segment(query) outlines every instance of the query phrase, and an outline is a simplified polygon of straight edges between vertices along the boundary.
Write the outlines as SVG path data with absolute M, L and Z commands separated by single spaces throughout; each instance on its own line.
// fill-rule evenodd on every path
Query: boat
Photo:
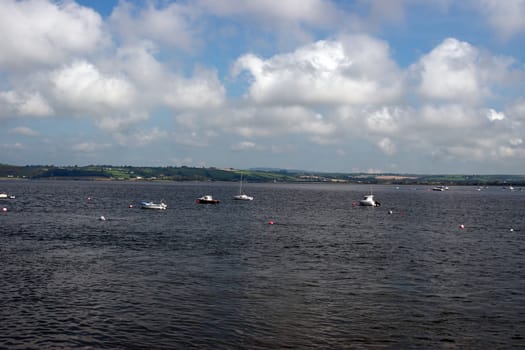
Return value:
M 238 194 L 240 195 L 235 195 L 234 198 L 236 200 L 245 200 L 250 201 L 254 199 L 252 196 L 249 196 L 245 194 Z
M 241 176 L 240 183 L 239 194 L 234 196 L 233 199 L 237 200 L 241 200 L 250 201 L 254 199 L 252 196 L 248 196 L 248 195 L 242 193 L 242 173 Z
M 441 186 L 437 186 L 431 189 L 434 191 L 444 191 L 449 189 L 448 186 L 439 185 Z
M 143 201 L 140 203 L 142 209 L 150 209 L 163 210 L 167 209 L 167 206 L 164 202 L 156 203 L 148 201 Z
M 15 199 L 15 196 L 13 195 L 9 195 L 6 193 L 0 193 L 0 199 Z
M 368 206 L 379 207 L 381 204 L 377 201 L 374 199 L 374 195 L 372 194 L 367 194 L 369 195 L 365 195 L 359 202 L 360 206 Z
M 211 196 L 213 195 L 204 195 L 196 200 L 196 203 L 201 204 L 219 204 L 221 200 L 215 199 Z

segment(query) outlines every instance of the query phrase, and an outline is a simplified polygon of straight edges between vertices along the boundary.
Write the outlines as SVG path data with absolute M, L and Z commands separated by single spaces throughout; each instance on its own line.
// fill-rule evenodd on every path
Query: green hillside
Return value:
M 196 167 L 147 167 L 96 165 L 60 167 L 49 165 L 39 165 L 17 166 L 0 164 L 0 178 L 17 179 L 92 180 L 121 180 L 144 181 L 240 181 L 241 174 L 251 182 L 280 182 L 315 183 L 322 182 L 343 183 L 388 184 L 463 185 L 474 185 L 478 186 L 499 185 L 525 186 L 525 175 L 463 175 L 459 174 L 441 175 L 397 174 L 390 173 L 380 174 L 311 172 L 298 170 L 264 169 L 245 170 Z

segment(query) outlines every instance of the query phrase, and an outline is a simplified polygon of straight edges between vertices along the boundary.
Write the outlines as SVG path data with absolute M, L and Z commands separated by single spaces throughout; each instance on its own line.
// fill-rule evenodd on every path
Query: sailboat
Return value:
M 239 194 L 234 196 L 233 199 L 238 200 L 243 200 L 250 201 L 254 199 L 252 196 L 249 196 L 243 193 L 242 190 L 242 172 L 241 175 L 239 191 Z

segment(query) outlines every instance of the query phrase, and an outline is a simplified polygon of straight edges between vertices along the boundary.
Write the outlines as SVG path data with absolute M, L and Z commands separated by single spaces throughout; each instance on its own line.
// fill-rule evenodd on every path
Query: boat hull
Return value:
M 219 204 L 220 202 L 220 200 L 212 199 L 213 200 L 203 199 L 198 199 L 197 198 L 196 203 L 201 204 Z

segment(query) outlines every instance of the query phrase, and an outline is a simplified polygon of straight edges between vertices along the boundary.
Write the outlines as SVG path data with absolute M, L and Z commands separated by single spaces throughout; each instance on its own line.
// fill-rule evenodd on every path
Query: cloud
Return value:
M 195 68 L 192 75 L 188 77 L 174 73 L 164 64 L 156 59 L 150 47 L 138 45 L 139 46 L 128 46 L 120 48 L 117 54 L 116 66 L 140 92 L 142 105 L 153 109 L 160 105 L 169 107 L 175 110 L 186 110 L 218 107 L 224 103 L 226 94 L 225 89 L 218 77 L 216 70 L 199 67 Z
M 389 59 L 388 45 L 382 41 L 366 36 L 358 35 L 346 37 L 341 41 L 320 41 L 300 48 L 291 53 L 277 55 L 266 60 L 251 54 L 244 55 L 237 60 L 233 69 L 233 75 L 238 76 L 244 71 L 248 72 L 252 78 L 248 96 L 258 104 L 309 105 L 386 103 L 399 99 L 402 93 L 402 77 L 394 62 Z
M 104 74 L 91 63 L 84 61 L 76 61 L 52 72 L 49 77 L 53 99 L 63 114 L 72 113 L 77 116 L 92 117 L 100 128 L 108 130 L 115 130 L 147 118 L 145 111 L 137 105 L 138 97 L 134 86 L 125 76 Z
M 219 2 L 212 0 L 197 0 L 198 6 L 215 15 L 224 16 L 238 16 L 244 18 L 254 19 L 258 21 L 285 22 L 295 22 L 313 25 L 320 25 L 325 26 L 331 24 L 334 18 L 338 18 L 337 9 L 330 1 L 318 0 L 291 0 L 283 1 L 263 0 L 259 1 L 241 0 L 224 0 Z
M 237 151 L 256 150 L 257 148 L 257 144 L 253 142 L 249 141 L 243 141 L 241 142 L 240 142 L 231 146 L 231 148 L 233 151 Z
M 168 132 L 155 127 L 148 130 L 138 129 L 133 129 L 127 132 L 115 132 L 113 135 L 119 144 L 125 146 L 143 146 L 160 141 L 168 137 Z
M 112 146 L 109 144 L 102 144 L 94 142 L 80 142 L 82 143 L 78 143 L 71 146 L 71 149 L 76 152 L 85 153 L 91 153 L 109 148 Z
M 380 149 L 382 151 L 386 154 L 389 155 L 394 155 L 392 154 L 396 153 L 396 147 L 392 140 L 386 137 L 384 138 L 383 138 L 377 142 L 377 145 Z
M 5 67 L 17 69 L 30 69 L 32 64 L 50 65 L 65 61 L 72 56 L 93 52 L 104 41 L 103 34 L 103 23 L 100 15 L 91 9 L 79 5 L 71 1 L 57 3 L 45 0 L 29 0 L 25 1 L 1 0 L 0 5 L 2 9 L 0 13 L 0 67 Z
M 154 2 L 149 2 L 146 8 L 142 8 L 128 1 L 123 0 L 119 2 L 118 6 L 114 9 L 110 17 L 109 22 L 122 41 L 128 45 L 133 45 L 141 42 L 145 40 L 152 43 L 156 46 L 167 46 L 190 52 L 201 45 L 200 32 L 196 23 L 198 18 L 195 7 L 179 3 L 170 3 L 163 7 L 156 7 Z
M 487 118 L 491 121 L 500 121 L 505 119 L 506 118 L 504 113 L 495 111 L 494 109 L 490 109 L 487 114 Z
M 134 101 L 135 92 L 132 84 L 123 77 L 116 76 L 104 75 L 91 63 L 84 61 L 76 61 L 71 64 L 53 72 L 50 77 L 55 98 L 73 110 L 84 111 L 94 111 L 108 109 L 124 109 L 129 107 L 130 101 Z
M 28 127 L 22 126 L 18 127 L 16 127 L 9 130 L 9 134 L 27 136 L 38 136 L 39 134 L 38 132 Z
M 423 56 L 420 61 L 411 67 L 411 72 L 418 83 L 417 90 L 422 97 L 435 100 L 448 101 L 456 101 L 466 103 L 479 103 L 483 98 L 491 95 L 496 84 L 508 80 L 511 74 L 514 60 L 510 58 L 493 56 L 480 50 L 466 42 L 460 41 L 454 38 L 448 38 L 436 47 L 429 53 Z
M 41 117 L 51 116 L 54 112 L 52 108 L 39 92 L 26 92 L 6 91 L 4 92 L 0 91 L 0 117 L 12 117 L 14 115 L 18 116 Z
M 23 144 L 19 142 L 17 142 L 15 143 L 10 144 L 8 143 L 0 144 L 0 149 L 5 149 L 3 150 L 10 151 L 25 150 L 26 148 L 27 147 Z
M 472 0 L 471 4 L 481 12 L 486 18 L 489 24 L 497 33 L 501 39 L 506 40 L 510 39 L 511 37 L 525 32 L 525 0 L 507 0 L 503 1 L 499 0 Z

